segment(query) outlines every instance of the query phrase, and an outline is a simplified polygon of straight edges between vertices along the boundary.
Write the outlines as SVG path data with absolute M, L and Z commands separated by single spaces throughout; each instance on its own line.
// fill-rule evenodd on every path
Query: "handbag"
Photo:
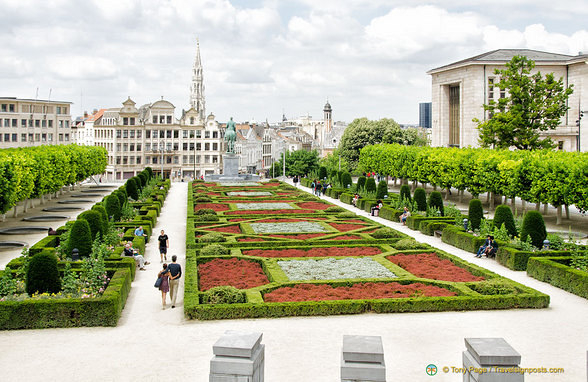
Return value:
M 162 277 L 158 277 L 154 285 L 155 288 L 159 288 L 162 282 Z

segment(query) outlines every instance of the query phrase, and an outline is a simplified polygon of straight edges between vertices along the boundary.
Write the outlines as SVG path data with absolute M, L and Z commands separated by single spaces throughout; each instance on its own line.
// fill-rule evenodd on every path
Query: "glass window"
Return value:
M 17 137 L 17 133 L 13 133 L 12 136 L 12 140 L 13 142 L 17 142 L 18 138 Z M 45 141 L 45 140 L 46 139 L 42 140 Z M 44 133 L 43 135 L 45 135 Z
M 166 119 L 167 120 L 167 124 L 171 124 L 172 122 L 172 116 L 168 115 Z
M 159 138 L 165 138 L 165 132 L 164 130 L 160 130 L 159 133 Z
M 218 131 L 213 131 L 212 133 L 212 137 L 214 138 L 218 138 Z
M 125 156 L 123 158 L 123 165 L 128 164 L 128 158 L 129 157 Z
M 157 116 L 154 115 L 152 118 L 152 123 L 156 124 L 158 119 L 157 120 Z
M 121 151 L 121 143 L 117 143 L 116 146 L 116 151 L 119 152 Z
M 135 138 L 135 130 L 130 130 L 129 134 L 130 136 L 130 138 Z
M 128 151 L 128 145 L 129 144 L 125 143 L 123 145 L 123 150 L 124 152 Z
M 166 130 L 166 137 L 168 138 L 172 138 L 172 130 Z
M 24 127 L 22 128 L 26 127 L 27 123 L 27 120 L 25 119 L 21 119 L 21 127 Z
M 6 104 L 1 104 L 1 111 L 3 112 L 7 112 L 8 108 L 8 105 Z
M 173 146 L 173 150 L 175 151 L 179 150 L 179 143 L 174 143 Z
M 183 143 L 183 147 L 182 149 L 183 151 L 187 151 L 188 149 L 188 143 Z
M 128 117 L 123 117 L 123 125 L 128 125 L 129 119 L 128 121 Z
M 5 142 L 9 142 L 10 140 L 10 134 L 6 133 L 4 135 L 4 140 Z
M 35 120 L 35 127 L 38 127 L 36 128 L 40 127 L 40 120 L 36 119 L 38 120 Z
M 141 164 L 141 158 L 142 157 L 138 156 L 136 158 L 136 164 Z
M 29 133 L 28 136 L 28 141 L 32 142 L 34 138 L 34 137 L 33 133 Z
M 65 141 L 69 141 L 69 139 L 70 135 L 66 133 L 65 136 Z
M 16 119 L 12 119 L 12 127 L 17 127 L 18 125 L 18 120 Z M 45 120 L 42 122 L 46 122 Z
M 119 140 L 122 136 L 122 131 L 120 130 L 116 130 L 116 138 L 119 138 Z
M 214 155 L 213 157 L 212 155 L 212 163 L 218 163 L 218 156 Z
M 210 131 L 205 131 L 205 138 L 210 138 Z
M 151 130 L 146 130 L 146 138 L 149 139 L 151 138 Z
M 142 144 L 140 143 L 139 142 L 136 146 L 136 151 L 139 151 L 137 152 L 141 151 L 142 148 Z
M 188 130 L 183 130 L 182 137 L 185 139 L 189 138 L 188 137 Z
M 190 117 L 190 124 L 193 125 L 195 120 L 194 121 L 194 117 Z
M 123 138 L 128 138 L 129 134 L 129 131 L 127 130 L 123 130 Z
M 173 137 L 175 138 L 179 138 L 179 130 L 174 130 L 173 133 Z
M 51 142 L 53 141 L 53 133 L 49 133 L 48 136 L 48 141 Z
M 146 143 L 145 147 L 145 151 L 150 151 L 151 149 L 151 145 L 150 143 Z
M 190 143 L 189 148 L 190 146 L 190 151 L 194 151 L 194 143 Z
M 141 130 L 137 130 L 136 133 L 136 137 L 139 139 L 143 138 L 142 137 L 142 132 Z
M 196 149 L 197 151 L 201 151 L 201 143 L 197 143 L 196 145 Z
M 130 125 L 135 125 L 135 117 L 131 117 L 130 120 Z
M 9 104 L 9 112 L 15 112 L 15 105 L 13 104 Z
M 26 142 L 27 141 L 27 137 L 26 133 L 22 133 L 21 136 L 21 140 L 22 142 Z
M 70 122 L 71 121 L 67 120 L 65 122 L 65 128 L 70 128 Z
M 135 144 L 133 143 L 132 142 L 129 146 L 129 151 L 135 151 Z
M 53 127 L 53 120 L 49 120 L 48 123 L 48 127 L 51 128 Z
M 213 149 L 214 151 L 218 150 L 218 143 L 214 142 L 216 143 L 213 143 Z
M 28 121 L 28 127 L 33 127 L 33 121 L 34 120 L 30 119 Z
M 205 143 L 205 151 L 209 151 L 210 149 L 210 143 Z
M 165 122 L 165 117 L 164 115 L 160 115 L 159 118 L 159 122 L 160 124 L 164 124 Z
M 47 121 L 46 120 L 42 120 L 42 125 L 41 125 L 44 129 L 47 125 Z
M 47 134 L 43 133 L 41 136 L 41 138 L 42 142 L 46 142 L 47 138 Z
M 35 135 L 35 141 L 38 142 L 40 141 L 40 134 L 38 133 L 36 134 Z

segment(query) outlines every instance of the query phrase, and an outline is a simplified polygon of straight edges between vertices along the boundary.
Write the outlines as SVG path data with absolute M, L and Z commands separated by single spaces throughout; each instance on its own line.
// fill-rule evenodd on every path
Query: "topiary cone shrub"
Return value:
M 150 167 L 146 167 L 144 171 L 146 171 L 148 174 L 149 179 L 151 179 L 153 176 L 153 169 Z
M 444 210 L 443 199 L 441 193 L 438 191 L 434 191 L 430 194 L 429 199 L 429 207 L 432 208 L 437 208 L 440 212 L 441 216 L 444 216 Z
M 58 261 L 56 256 L 49 253 L 42 252 L 30 258 L 30 260 L 26 274 L 26 291 L 29 295 L 33 295 L 35 293 L 58 293 L 61 289 L 61 282 L 58 269 Z
M 125 204 L 126 203 L 128 194 L 127 195 L 126 191 L 122 192 L 122 186 L 121 189 L 117 190 L 112 193 L 114 195 L 118 198 L 120 207 L 121 209 Z
M 410 186 L 405 184 L 406 185 L 402 185 L 400 189 L 400 199 L 402 200 L 406 200 L 411 201 L 411 195 Z
M 341 182 L 343 187 L 346 188 L 350 187 L 352 184 L 352 179 L 350 174 L 348 173 L 350 172 L 344 172 L 341 177 Z
M 90 226 L 87 220 L 80 218 L 75 221 L 71 228 L 69 237 L 67 245 L 67 254 L 71 255 L 73 249 L 76 248 L 78 249 L 80 257 L 85 257 L 90 255 L 92 250 L 92 238 Z
M 147 176 L 145 173 L 141 172 L 142 173 L 137 174 L 136 178 L 138 178 L 139 179 L 141 183 L 140 188 L 141 190 L 147 185 L 148 181 Z
M 376 192 L 376 183 L 374 179 L 370 177 L 366 179 L 365 188 L 366 193 L 371 193 Z
M 494 228 L 500 228 L 504 224 L 509 236 L 513 237 L 517 235 L 517 231 L 513 215 L 511 210 L 509 206 L 505 205 L 500 205 L 495 208 L 494 223 Z
M 89 210 L 82 213 L 78 216 L 78 219 L 83 219 L 88 222 L 92 240 L 95 240 L 98 233 L 100 233 L 101 237 L 104 237 L 105 232 L 104 230 L 104 226 L 101 214 L 95 210 Z
M 478 199 L 472 199 L 469 204 L 468 214 L 468 218 L 471 225 L 472 229 L 479 229 L 483 218 L 483 209 L 482 202 Z
M 414 197 L 414 201 L 416 202 L 418 212 L 419 211 L 426 211 L 427 209 L 426 192 L 422 187 L 421 189 L 420 187 L 415 189 L 413 197 Z
M 360 176 L 358 179 L 356 187 L 356 189 L 358 192 L 363 190 L 365 188 L 366 180 L 367 178 L 364 176 Z
M 138 200 L 139 196 L 138 195 L 138 189 L 137 184 L 134 178 L 131 178 L 127 180 L 126 185 L 126 189 L 129 196 L 131 198 L 134 200 Z
M 388 191 L 387 182 L 383 180 L 378 183 L 377 188 L 376 195 L 376 199 L 383 199 L 388 195 Z
M 92 209 L 100 213 L 102 220 L 103 227 L 102 230 L 103 233 L 106 233 L 108 229 L 108 225 L 109 217 L 107 212 L 103 205 L 101 203 L 93 206 Z
M 320 165 L 318 175 L 320 180 L 323 180 L 327 178 L 327 171 L 326 167 Z
M 544 220 L 541 214 L 537 211 L 530 211 L 525 214 L 523 221 L 523 224 L 521 230 L 521 240 L 526 241 L 528 236 L 530 236 L 532 245 L 539 249 L 543 247 L 543 242 L 546 238 L 547 235 Z
M 109 219 L 113 217 L 114 221 L 119 221 L 121 216 L 121 206 L 119 200 L 119 199 L 116 195 L 112 194 L 108 196 L 107 196 L 105 200 L 105 208 L 108 215 Z

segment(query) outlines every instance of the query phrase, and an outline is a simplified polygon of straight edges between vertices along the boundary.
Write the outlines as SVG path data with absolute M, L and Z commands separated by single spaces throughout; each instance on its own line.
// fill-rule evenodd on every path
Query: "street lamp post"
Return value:
M 285 172 L 286 168 L 286 149 L 285 147 L 283 154 L 283 175 L 285 181 L 286 176 Z
M 341 171 L 341 157 L 340 153 L 338 153 L 339 161 L 339 171 Z M 333 152 L 336 147 L 336 143 L 337 141 L 334 137 L 333 141 L 333 145 L 334 147 Z

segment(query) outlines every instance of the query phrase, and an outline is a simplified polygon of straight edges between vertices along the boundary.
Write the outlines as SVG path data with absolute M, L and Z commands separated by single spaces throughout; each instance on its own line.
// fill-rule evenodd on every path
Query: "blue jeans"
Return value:
M 476 255 L 478 256 L 482 256 L 480 255 L 485 251 L 486 247 L 487 246 L 481 246 L 478 251 Z

